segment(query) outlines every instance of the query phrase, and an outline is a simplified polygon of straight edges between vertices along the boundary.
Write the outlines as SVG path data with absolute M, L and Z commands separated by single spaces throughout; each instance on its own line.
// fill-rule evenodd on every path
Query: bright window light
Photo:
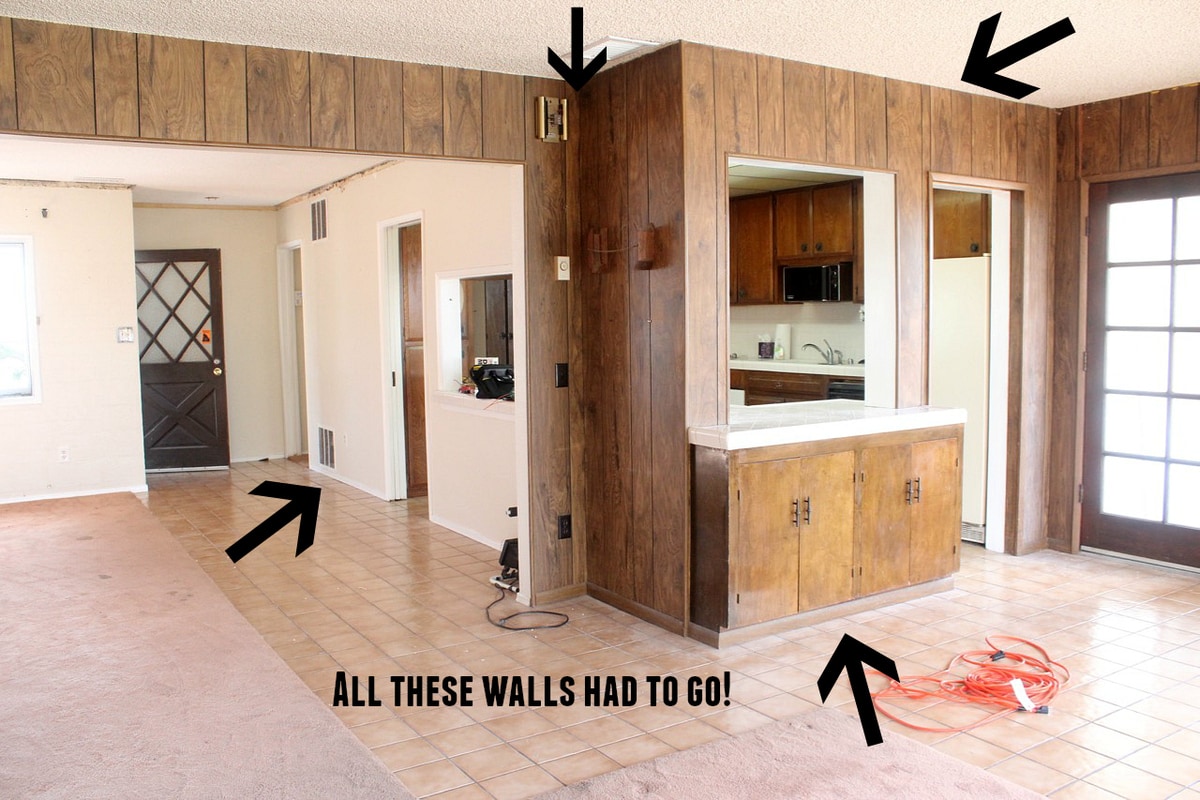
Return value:
M 29 239 L 0 236 L 0 400 L 37 398 L 37 378 L 36 313 L 32 263 Z

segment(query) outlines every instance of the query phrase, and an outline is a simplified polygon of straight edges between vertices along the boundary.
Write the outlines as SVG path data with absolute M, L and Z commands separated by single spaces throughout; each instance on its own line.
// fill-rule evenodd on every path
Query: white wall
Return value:
M 276 281 L 276 244 L 277 212 L 273 209 L 216 209 L 136 207 L 133 213 L 136 249 L 218 248 L 221 252 L 223 311 L 231 461 L 245 461 L 284 456 L 278 308 Z
M 35 269 L 41 397 L 39 403 L 0 404 L 0 501 L 129 490 L 145 489 L 137 343 L 117 343 L 117 327 L 136 326 L 132 200 L 130 190 L 39 185 L 0 184 L 0 233 L 32 236 Z M 68 447 L 69 461 L 60 461 L 59 448 Z
M 439 278 L 475 273 L 514 273 L 514 293 L 521 303 L 524 295 L 522 172 L 521 166 L 413 159 L 353 179 L 324 194 L 327 205 L 327 239 L 311 242 L 310 215 L 310 198 L 281 209 L 277 242 L 301 240 L 305 293 L 305 340 L 311 442 L 317 425 L 332 429 L 336 436 L 336 468 L 329 473 L 379 497 L 392 498 L 394 481 L 389 464 L 391 434 L 388 409 L 396 401 L 390 374 L 399 368 L 388 342 L 384 227 L 406 218 L 420 218 L 422 227 L 429 508 L 432 521 L 496 546 L 509 537 L 526 538 L 524 517 L 514 520 L 503 513 L 508 506 L 525 507 L 526 461 L 519 455 L 524 449 L 524 392 L 506 408 L 485 409 L 487 402 L 438 391 L 437 286 Z M 523 370 L 524 325 L 517 322 L 516 368 Z M 517 308 L 516 320 L 523 320 L 523 306 Z

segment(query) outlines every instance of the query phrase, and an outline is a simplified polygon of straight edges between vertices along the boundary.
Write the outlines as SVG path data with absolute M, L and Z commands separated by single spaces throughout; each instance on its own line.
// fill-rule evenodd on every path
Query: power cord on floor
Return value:
M 963 652 L 951 659 L 946 669 L 930 675 L 905 677 L 872 694 L 878 712 L 911 729 L 935 733 L 950 733 L 971 730 L 1012 712 L 1049 713 L 1051 702 L 1069 678 L 1069 669 L 1050 658 L 1042 647 L 1022 638 L 1005 635 L 995 635 L 984 639 L 989 649 Z M 995 709 L 991 714 L 971 724 L 955 727 L 929 727 L 906 721 L 882 705 L 881 701 L 892 701 L 900 698 L 917 699 L 935 699 Z M 959 676 L 952 671 L 964 664 L 969 670 L 965 676 Z M 1016 651 L 1014 646 L 1032 650 L 1036 655 Z M 1000 662 L 1013 662 L 1006 666 Z
M 485 615 L 489 623 L 494 626 L 508 630 L 523 631 L 559 628 L 569 623 L 569 616 L 564 613 L 552 611 L 531 610 L 519 611 L 508 615 L 497 620 L 492 617 L 492 609 L 506 597 L 507 590 L 498 588 L 499 596 L 486 607 Z M 538 615 L 559 618 L 559 621 L 549 624 L 521 626 L 509 625 L 509 621 L 526 615 Z

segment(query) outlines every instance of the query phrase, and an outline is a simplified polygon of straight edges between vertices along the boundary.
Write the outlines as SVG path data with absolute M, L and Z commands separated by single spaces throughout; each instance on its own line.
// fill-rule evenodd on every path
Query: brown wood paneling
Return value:
M 825 84 L 826 90 L 825 104 L 826 112 L 826 145 L 828 162 L 835 164 L 851 165 L 855 163 L 857 143 L 855 123 L 855 73 L 827 67 Z
M 758 127 L 759 131 L 758 154 L 765 156 L 784 157 L 786 153 L 784 88 L 783 59 L 758 55 L 757 63 Z
M 17 19 L 12 21 L 13 56 L 19 130 L 32 132 L 86 134 L 95 134 L 94 78 L 91 30 L 87 28 Z
M 354 58 L 355 122 L 355 145 L 358 150 L 397 153 L 404 153 L 404 127 L 403 122 L 404 65 L 400 62 L 366 58 Z
M 931 170 L 969 176 L 972 166 L 972 95 L 933 87 L 931 91 Z
M 691 425 L 717 424 L 724 421 L 728 374 L 723 362 L 727 349 L 728 264 L 726 254 L 718 250 L 718 227 L 724 225 L 727 206 L 725 183 L 722 173 L 724 159 L 718 156 L 715 137 L 714 81 L 712 50 L 699 45 L 683 44 L 681 48 L 683 113 L 681 126 L 684 144 L 684 214 L 689 228 L 684 248 L 689 278 L 687 304 L 690 322 L 687 326 L 687 392 L 689 400 L 686 424 Z
M 310 147 L 310 79 L 308 54 L 296 51 L 252 46 L 247 48 L 247 122 L 249 143 L 298 147 Z
M 1079 107 L 1060 110 L 1056 114 L 1056 181 L 1076 181 L 1079 176 Z
M 524 79 L 519 76 L 490 72 L 483 72 L 481 89 L 482 115 L 483 157 L 489 159 L 522 161 L 526 158 L 527 136 L 525 127 L 527 114 Z M 528 103 L 532 105 L 533 99 L 529 98 Z
M 716 49 L 713 56 L 714 70 L 714 95 L 716 99 L 716 134 L 718 143 L 722 144 L 727 153 L 757 154 L 758 150 L 758 115 L 756 59 L 754 55 L 730 50 Z
M 204 82 L 206 139 L 211 142 L 230 143 L 243 143 L 247 142 L 246 48 L 241 45 L 206 42 L 204 46 Z
M 551 379 L 555 362 L 567 362 L 570 355 L 567 282 L 558 281 L 550 268 L 554 254 L 569 253 L 566 237 L 567 224 L 566 147 L 559 143 L 530 151 L 525 170 L 525 220 L 527 273 L 525 318 L 530 420 L 537 420 L 529 429 L 531 549 L 535 572 L 534 592 L 549 591 L 575 582 L 576 540 L 559 540 L 556 535 L 558 514 L 571 513 L 569 393 L 554 387 Z M 528 77 L 526 91 L 541 94 L 563 93 L 563 82 Z M 529 103 L 524 113 L 527 126 L 535 110 Z
M 16 130 L 18 126 L 16 104 L 16 80 L 13 54 L 12 21 L 6 17 L 0 17 L 0 129 Z
M 1081 157 L 1081 171 L 1083 175 L 1090 175 L 1116 172 L 1120 165 L 1120 117 L 1121 105 L 1120 100 L 1113 99 L 1084 105 L 1082 109 L 1082 126 L 1086 134 L 1082 140 Z
M 896 172 L 897 256 L 897 293 L 898 315 L 897 355 L 899 364 L 912 366 L 924 364 L 926 330 L 924 306 L 926 294 L 926 245 L 928 226 L 927 181 L 923 167 L 925 134 L 922 96 L 924 92 L 921 85 L 889 79 L 886 83 L 887 101 L 888 167 Z M 897 400 L 901 406 L 921 404 L 925 391 L 924 368 L 907 368 L 897 374 Z
M 442 155 L 444 142 L 442 67 L 406 62 L 403 66 L 403 120 L 404 152 L 429 155 Z
M 972 159 L 971 174 L 978 177 L 993 178 L 998 177 L 998 162 L 1000 151 L 1000 132 L 999 109 L 1000 101 L 994 98 L 980 95 L 971 95 L 972 143 L 971 149 Z
M 1149 101 L 1149 164 L 1153 167 L 1171 166 L 1194 163 L 1197 159 L 1197 133 L 1198 129 L 1197 102 L 1198 87 L 1194 84 L 1150 93 Z
M 1141 94 L 1120 99 L 1120 167 L 1122 171 L 1143 169 L 1149 166 L 1149 95 Z
M 1068 552 L 1074 549 L 1073 532 L 1076 474 L 1076 418 L 1079 387 L 1079 327 L 1080 319 L 1079 296 L 1081 276 L 1079 266 L 1081 219 L 1080 184 L 1073 180 L 1056 183 L 1055 252 L 1053 282 L 1055 302 L 1053 306 L 1050 414 L 1057 423 L 1049 430 L 1047 539 L 1053 548 Z
M 885 79 L 877 76 L 858 73 L 854 75 L 854 99 L 856 150 L 855 162 L 858 166 L 875 169 L 886 168 L 888 140 L 887 125 L 887 103 Z
M 444 122 L 444 141 L 443 150 L 445 155 L 470 158 L 482 158 L 482 76 L 480 71 L 453 67 L 444 67 L 442 79 L 444 92 L 443 118 Z
M 313 53 L 310 57 L 310 118 L 311 141 L 313 147 L 330 149 L 353 150 L 356 144 L 355 89 L 355 61 L 354 57 Z
M 202 141 L 205 137 L 204 63 L 203 44 L 198 41 L 138 34 L 138 70 L 140 94 L 140 129 L 142 137 L 181 141 Z
M 139 132 L 137 40 L 135 34 L 97 29 L 92 31 L 95 80 L 96 134 L 103 136 L 137 137 Z
M 823 67 L 786 60 L 783 66 L 784 94 L 783 98 L 785 126 L 785 156 L 794 159 L 819 163 L 824 162 L 826 157 L 825 71 Z
M 999 151 L 997 168 L 999 179 L 1009 181 L 1019 181 L 1018 173 L 1022 143 L 1023 106 L 1017 103 L 1001 101 L 998 105 L 999 111 Z

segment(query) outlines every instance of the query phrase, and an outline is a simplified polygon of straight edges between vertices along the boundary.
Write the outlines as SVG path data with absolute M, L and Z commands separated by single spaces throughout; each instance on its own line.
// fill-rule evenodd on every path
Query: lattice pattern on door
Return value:
M 208 277 L 209 263 L 205 261 L 163 261 L 136 263 L 140 357 L 142 363 L 172 363 L 209 361 L 214 357 L 210 331 L 212 315 L 210 288 Z

